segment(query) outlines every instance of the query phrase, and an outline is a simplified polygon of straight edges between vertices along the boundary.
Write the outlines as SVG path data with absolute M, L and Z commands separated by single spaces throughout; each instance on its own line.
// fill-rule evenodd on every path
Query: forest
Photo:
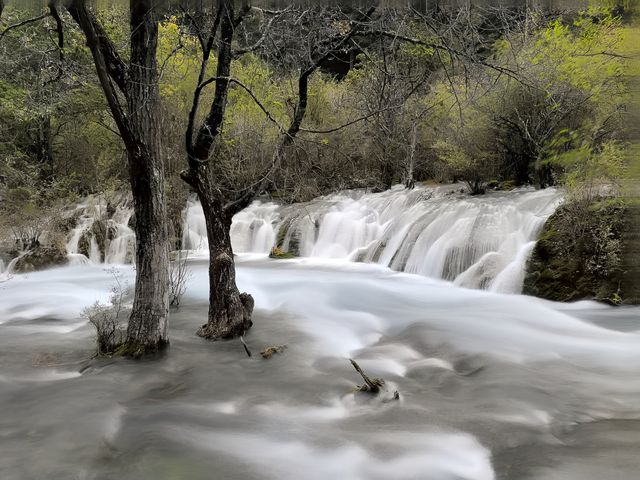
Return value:
M 481 480 L 636 478 L 638 437 L 640 257 L 640 31 L 635 0 L 492 2 L 421 0 L 399 2 L 184 0 L 0 0 L 0 411 L 0 477 L 8 479 L 49 478 L 115 479 L 298 478 Z

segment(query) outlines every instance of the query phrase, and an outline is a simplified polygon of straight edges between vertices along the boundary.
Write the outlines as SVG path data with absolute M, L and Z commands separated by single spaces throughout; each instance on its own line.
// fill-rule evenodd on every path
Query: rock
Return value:
M 274 354 L 279 354 L 283 352 L 287 347 L 286 345 L 282 345 L 278 346 L 272 346 L 264 348 L 260 353 L 263 358 L 267 359 L 271 358 Z
M 108 201 L 107 200 L 106 209 L 107 218 L 112 218 L 116 212 L 117 210 L 117 206 L 114 202 Z
M 102 220 L 95 220 L 89 229 L 83 232 L 78 242 L 78 252 L 89 258 L 91 251 L 91 245 L 92 239 L 95 239 L 100 255 L 100 261 L 104 257 L 106 249 L 107 240 L 110 239 L 110 235 L 114 235 L 115 232 L 108 226 L 106 221 Z
M 101 256 L 104 256 L 106 249 L 106 242 L 108 235 L 108 230 L 107 223 L 103 220 L 97 220 L 93 222 L 90 230 L 98 246 Z
M 89 230 L 83 232 L 78 241 L 77 251 L 88 258 L 90 257 L 91 241 L 91 234 Z
M 42 270 L 53 267 L 65 265 L 68 262 L 66 252 L 57 247 L 51 246 L 39 246 L 28 252 L 18 259 L 14 267 L 14 271 L 17 273 L 24 273 Z
M 620 287 L 624 273 L 620 265 L 623 245 L 623 234 L 625 227 L 626 207 L 624 203 L 616 199 L 607 199 L 590 203 L 574 201 L 569 201 L 559 207 L 553 215 L 547 220 L 537 243 L 527 264 L 527 270 L 522 293 L 556 301 L 573 301 L 585 299 L 591 299 L 613 304 L 620 304 L 626 294 Z
M 81 214 L 80 210 L 75 210 L 70 213 L 66 213 L 55 222 L 53 229 L 62 233 L 67 234 L 76 227 L 78 219 Z
M 276 246 L 271 249 L 269 256 L 270 258 L 281 259 L 289 259 L 294 258 L 297 256 L 289 252 L 285 251 L 284 251 L 280 248 Z

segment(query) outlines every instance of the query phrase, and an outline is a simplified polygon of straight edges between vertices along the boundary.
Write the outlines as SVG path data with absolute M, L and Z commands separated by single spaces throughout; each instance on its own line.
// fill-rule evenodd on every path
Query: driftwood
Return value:
M 252 355 L 251 351 L 250 350 L 244 340 L 243 336 L 241 336 L 239 337 L 242 344 L 246 353 L 247 353 L 248 357 L 251 357 Z
M 355 360 L 351 359 L 349 360 L 355 369 L 361 376 L 366 384 L 357 387 L 357 391 L 362 392 L 366 392 L 376 394 L 380 392 L 380 388 L 384 385 L 384 380 L 377 378 L 370 378 L 361 368 Z

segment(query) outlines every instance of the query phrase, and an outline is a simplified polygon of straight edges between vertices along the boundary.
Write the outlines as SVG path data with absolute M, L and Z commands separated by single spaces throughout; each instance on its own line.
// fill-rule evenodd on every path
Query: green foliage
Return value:
M 574 197 L 590 199 L 606 194 L 616 194 L 620 181 L 624 175 L 626 167 L 624 147 L 618 142 L 610 141 L 600 146 L 598 150 L 588 146 L 580 147 L 555 156 L 551 161 L 555 164 L 562 166 L 565 176 L 565 183 Z

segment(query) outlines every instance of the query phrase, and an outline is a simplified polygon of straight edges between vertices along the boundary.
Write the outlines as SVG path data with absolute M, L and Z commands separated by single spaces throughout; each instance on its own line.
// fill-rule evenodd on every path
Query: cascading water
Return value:
M 241 253 L 268 253 L 273 246 L 276 239 L 276 226 L 279 221 L 281 208 L 277 204 L 269 203 L 254 202 L 251 206 L 234 216 L 231 229 L 231 234 L 234 251 Z M 208 250 L 208 244 L 205 220 L 202 208 L 198 201 L 190 200 L 187 205 L 182 244 L 184 249 L 206 251 Z
M 113 237 L 109 243 L 105 257 L 105 263 L 119 264 L 130 263 L 133 261 L 133 257 L 135 250 L 135 233 L 128 225 L 133 212 L 131 208 L 119 206 L 109 223 L 109 227 L 114 232 Z
M 562 199 L 561 193 L 554 189 L 538 190 L 524 189 L 512 192 L 497 192 L 475 197 L 453 193 L 450 186 L 433 188 L 421 187 L 409 191 L 399 187 L 380 193 L 350 191 L 323 197 L 304 204 L 281 206 L 271 203 L 256 202 L 234 217 L 231 234 L 234 251 L 241 253 L 255 252 L 268 253 L 274 245 L 303 257 L 337 258 L 381 264 L 395 270 L 448 280 L 461 287 L 486 289 L 499 292 L 516 293 L 521 289 L 526 261 L 540 230 Z M 189 202 L 185 221 L 183 249 L 207 250 L 206 230 L 201 206 L 196 202 Z
M 75 208 L 79 213 L 75 228 L 70 233 L 67 240 L 66 248 L 70 264 L 102 263 L 119 264 L 132 263 L 135 250 L 135 233 L 128 225 L 133 212 L 123 199 L 110 215 L 105 201 L 93 199 L 80 204 Z M 97 221 L 103 222 L 103 245 L 104 252 L 100 247 L 93 227 Z M 81 248 L 81 241 L 84 241 L 84 248 Z

